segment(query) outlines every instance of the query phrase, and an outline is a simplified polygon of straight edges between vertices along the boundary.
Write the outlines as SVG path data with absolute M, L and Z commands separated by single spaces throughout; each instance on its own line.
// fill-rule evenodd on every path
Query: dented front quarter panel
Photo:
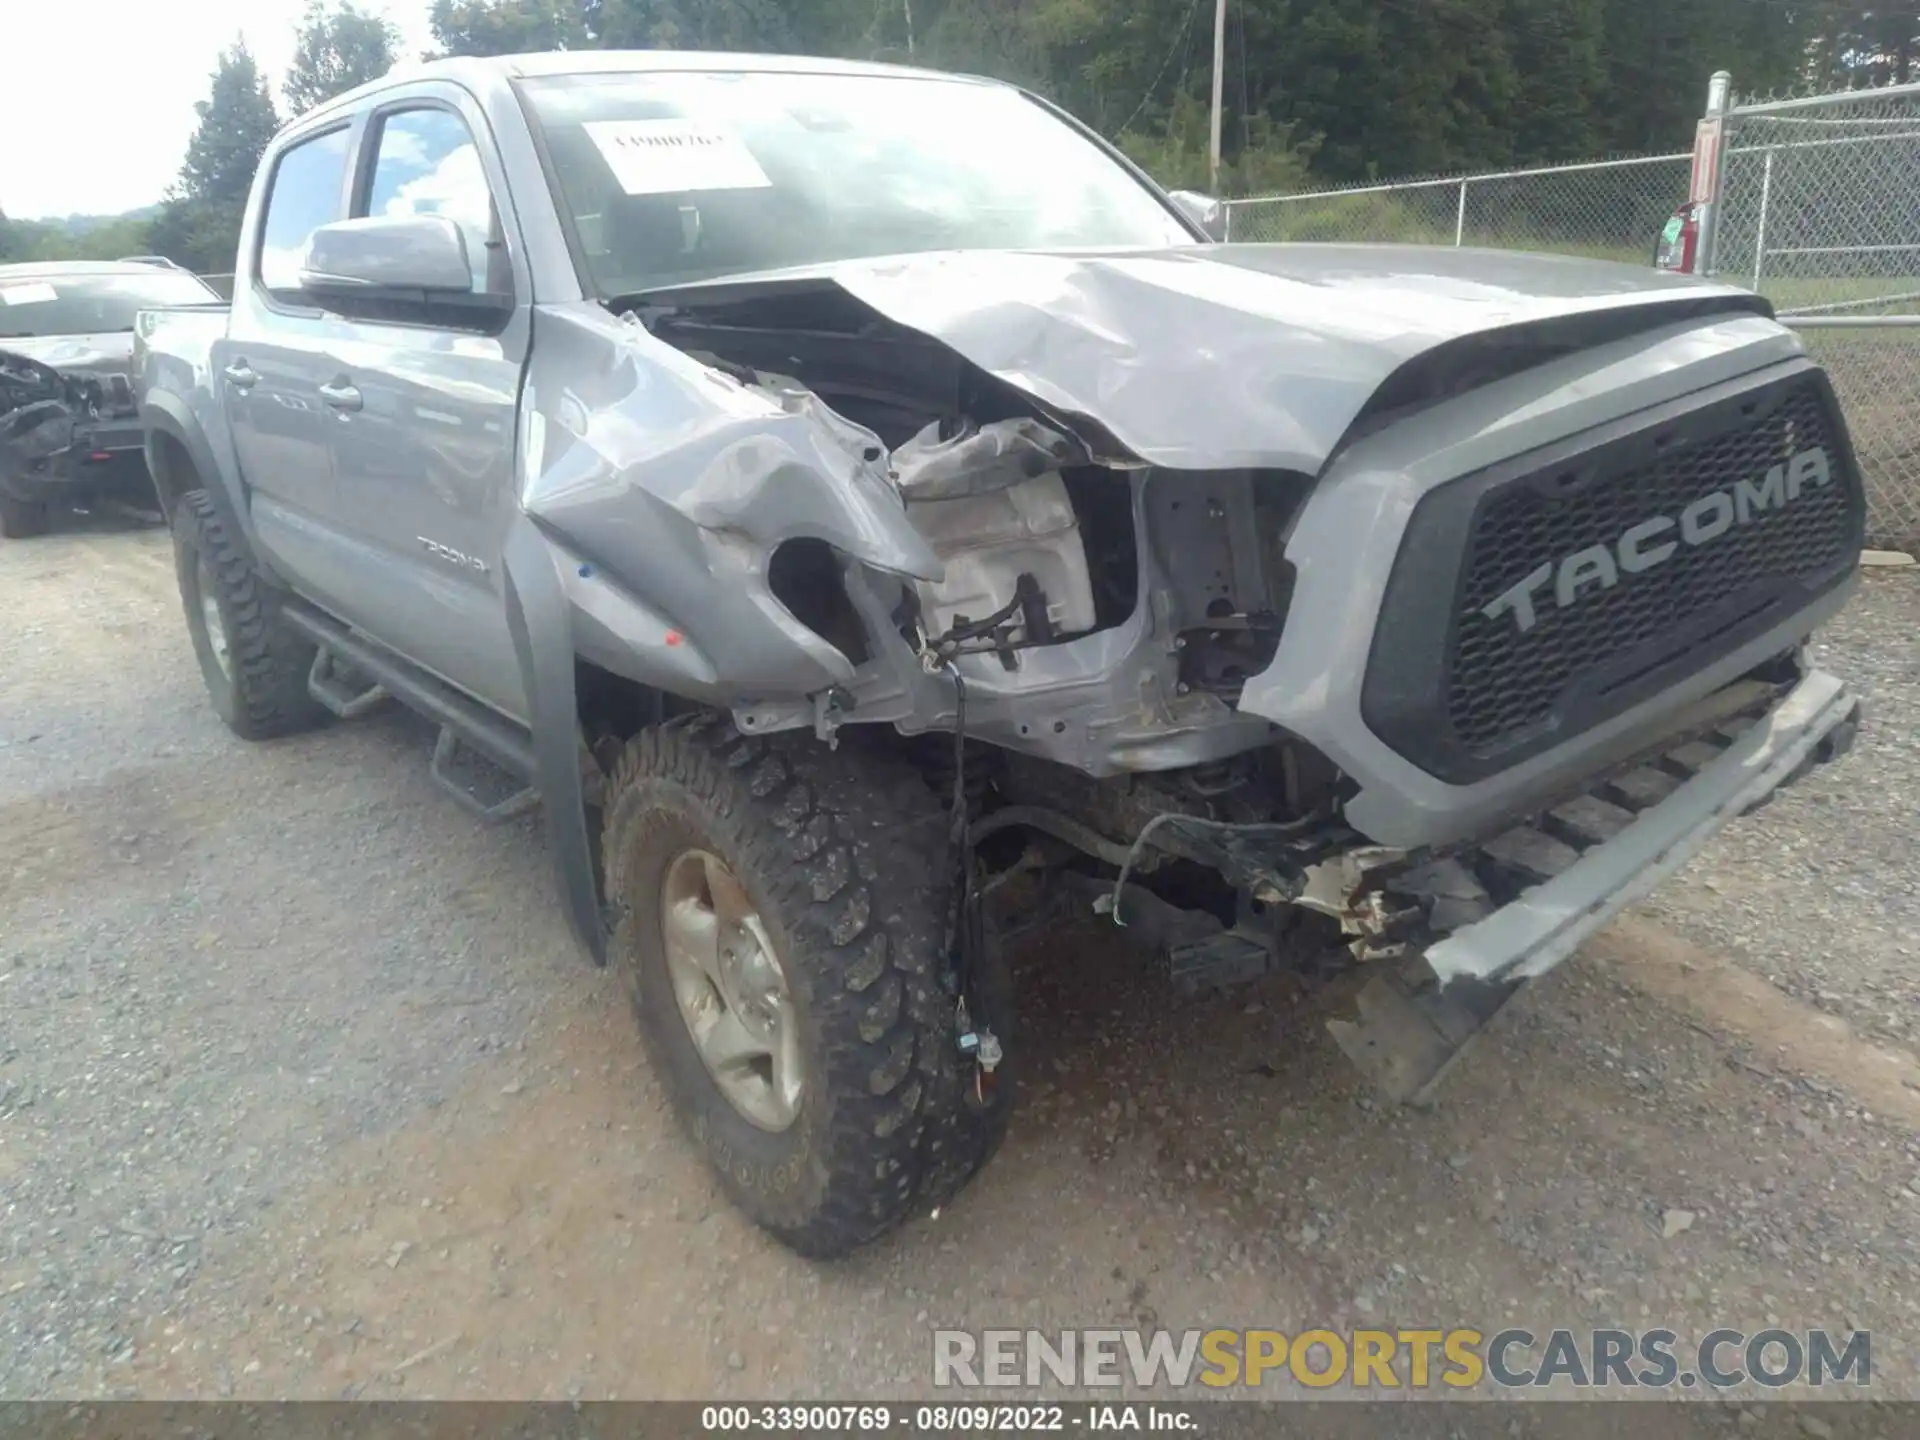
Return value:
M 533 353 L 522 401 L 522 508 L 561 548 L 559 560 L 587 657 L 632 679 L 719 702 L 808 695 L 853 677 L 848 657 L 792 617 L 768 588 L 767 561 L 783 540 L 813 538 L 882 573 L 938 579 L 942 566 L 909 522 L 887 473 L 885 449 L 876 437 L 827 409 L 810 394 L 753 386 L 686 356 L 599 307 L 582 302 L 537 309 Z

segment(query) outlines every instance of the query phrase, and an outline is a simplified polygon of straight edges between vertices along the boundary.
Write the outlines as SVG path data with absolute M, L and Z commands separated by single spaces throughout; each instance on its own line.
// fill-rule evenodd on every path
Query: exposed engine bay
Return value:
M 746 384 L 792 402 L 802 394 L 877 437 L 906 516 L 945 567 L 939 580 L 854 573 L 817 541 L 785 541 L 770 565 L 772 590 L 795 616 L 842 649 L 871 688 L 839 697 L 837 709 L 808 717 L 829 739 L 842 721 L 881 712 L 911 736 L 944 710 L 962 740 L 958 751 L 929 733 L 922 754 L 942 785 L 962 779 L 976 843 L 1006 867 L 1054 868 L 1090 857 L 1110 875 L 1124 867 L 1137 910 L 1165 921 L 1145 883 L 1199 909 L 1160 939 L 1202 939 L 1237 923 L 1237 894 L 1293 898 L 1304 866 L 1360 841 L 1338 822 L 1340 776 L 1308 747 L 1275 742 L 1272 726 L 1232 710 L 1245 678 L 1271 659 L 1286 612 L 1289 570 L 1281 556 L 1288 517 L 1311 483 L 1302 474 L 1155 472 L 1095 426 L 1071 425 L 935 341 L 893 324 L 840 291 L 727 304 L 644 309 L 639 317 L 655 335 Z M 889 706 L 897 673 L 871 652 L 874 633 L 899 636 L 914 707 Z M 1070 732 L 1123 730 L 1137 754 L 1116 754 L 1101 736 L 1068 760 Z M 769 730 L 785 719 L 766 706 L 747 723 Z M 1117 669 L 1131 693 L 1109 693 Z M 1045 697 L 1057 688 L 1069 697 L 1054 708 Z
M 1063 420 L 938 342 L 888 321 L 845 292 L 825 290 L 733 304 L 643 308 L 639 316 L 655 335 L 747 383 L 781 394 L 801 389 L 880 440 L 906 515 L 945 566 L 943 580 L 915 582 L 907 595 L 880 597 L 911 644 L 948 658 L 991 655 L 998 673 L 968 672 L 978 690 L 1037 695 L 1064 681 L 1082 689 L 1096 668 L 1110 671 L 1120 652 L 1109 642 L 1070 661 L 1076 643 L 1126 626 L 1146 604 L 1171 637 L 1147 693 L 1126 696 L 1121 709 L 1161 717 L 1147 728 L 1173 733 L 1227 721 L 1244 679 L 1271 659 L 1286 608 L 1289 574 L 1282 555 L 1287 520 L 1312 484 L 1305 474 L 1261 471 L 1157 472 L 1085 418 Z M 794 615 L 854 655 L 838 567 L 800 541 L 784 545 L 773 561 L 775 591 Z M 1181 754 L 1108 756 L 1068 735 L 1079 728 L 1063 715 L 996 728 L 991 712 L 976 708 L 977 734 L 1100 772 L 1177 766 Z M 1234 733 L 1199 745 L 1193 758 L 1217 759 L 1264 744 L 1267 726 L 1229 727 Z

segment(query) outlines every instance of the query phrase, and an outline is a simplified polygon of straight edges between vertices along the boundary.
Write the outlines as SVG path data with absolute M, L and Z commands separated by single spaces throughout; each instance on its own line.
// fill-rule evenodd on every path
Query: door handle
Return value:
M 350 383 L 342 381 L 319 386 L 319 394 L 328 405 L 338 411 L 357 411 L 362 408 L 363 400 L 360 390 Z
M 259 376 L 245 361 L 235 361 L 225 366 L 223 373 L 236 389 L 249 390 L 258 382 Z

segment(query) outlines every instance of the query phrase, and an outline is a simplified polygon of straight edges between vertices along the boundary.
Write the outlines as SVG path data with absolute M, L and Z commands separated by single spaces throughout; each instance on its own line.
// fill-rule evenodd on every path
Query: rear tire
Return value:
M 0 494 L 0 536 L 12 539 L 34 538 L 45 533 L 49 524 L 49 511 L 46 503 L 27 501 Z
M 951 878 L 946 817 L 916 771 L 885 757 L 823 747 L 807 736 L 744 737 L 708 715 L 644 731 L 627 745 L 610 783 L 604 841 L 607 887 L 616 914 L 609 952 L 624 977 L 648 1051 L 678 1116 L 737 1207 L 787 1246 L 808 1257 L 838 1257 L 881 1235 L 919 1207 L 943 1203 L 980 1168 L 1004 1132 L 1009 1093 L 982 1108 L 975 1099 L 973 1066 L 958 1054 L 941 950 Z M 799 1044 L 801 1081 L 791 1120 L 779 1129 L 755 1121 L 721 1088 L 683 1010 L 684 954 L 668 960 L 669 903 L 689 854 L 717 859 L 738 885 L 781 970 Z
M 258 741 L 316 728 L 330 715 L 308 692 L 308 677 L 317 647 L 286 625 L 279 615 L 279 595 L 261 579 L 204 490 L 185 493 L 174 510 L 172 525 L 177 577 L 191 638 L 212 703 L 224 722 L 241 738 Z

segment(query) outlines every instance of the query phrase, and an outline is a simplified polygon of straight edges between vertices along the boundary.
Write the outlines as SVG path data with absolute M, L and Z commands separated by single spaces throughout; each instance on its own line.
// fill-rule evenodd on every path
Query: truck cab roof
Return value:
M 395 68 L 385 76 L 345 93 L 303 114 L 300 129 L 310 128 L 307 122 L 356 106 L 369 96 L 397 85 L 433 79 L 463 82 L 478 93 L 501 81 L 551 76 L 656 72 L 746 72 L 911 78 L 990 86 L 1005 84 L 990 78 L 917 67 L 807 56 L 730 52 L 642 50 L 597 50 L 541 52 L 481 57 L 447 57 Z

